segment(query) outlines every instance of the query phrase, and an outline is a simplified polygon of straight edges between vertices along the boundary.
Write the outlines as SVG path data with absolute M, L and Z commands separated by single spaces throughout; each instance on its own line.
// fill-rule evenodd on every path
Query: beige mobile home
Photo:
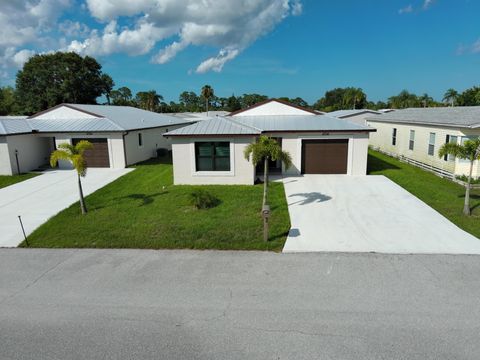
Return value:
M 466 175 L 469 170 L 469 162 L 450 156 L 439 158 L 438 153 L 439 148 L 446 142 L 452 142 L 461 143 L 470 138 L 476 138 L 480 136 L 480 107 L 446 107 L 444 108 L 416 108 L 399 110 L 392 112 L 367 118 L 368 125 L 376 129 L 377 133 L 372 133 L 370 140 L 370 146 L 386 153 L 407 159 L 420 166 L 429 168 L 438 173 L 451 176 Z M 476 177 L 480 177 L 480 167 L 477 160 L 472 173 Z

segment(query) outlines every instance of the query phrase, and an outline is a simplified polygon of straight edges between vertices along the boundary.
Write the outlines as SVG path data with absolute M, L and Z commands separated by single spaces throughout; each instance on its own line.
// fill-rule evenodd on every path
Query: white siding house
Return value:
M 86 152 L 86 159 L 89 167 L 99 167 L 122 168 L 155 157 L 157 149 L 171 149 L 171 142 L 162 135 L 169 131 L 191 123 L 176 117 L 151 112 L 131 107 L 96 105 L 63 104 L 26 118 L 12 117 L 0 117 L 0 174 L 7 175 L 30 171 L 48 164 L 50 153 L 62 143 L 74 144 L 83 139 L 93 142 L 94 148 Z M 59 162 L 60 168 L 69 168 L 70 164 L 66 162 Z
M 263 166 L 256 168 L 243 156 L 244 149 L 262 134 L 276 139 L 281 145 L 283 150 L 288 151 L 292 158 L 293 166 L 286 170 L 280 162 L 270 162 L 269 167 L 271 173 L 290 175 L 313 174 L 329 174 L 366 175 L 369 133 L 376 130 L 327 116 L 313 113 L 291 115 L 290 109 L 280 114 L 278 106 L 271 107 L 272 101 L 251 108 L 258 115 L 249 115 L 234 113 L 230 116 L 211 119 L 172 131 L 165 134 L 172 142 L 174 177 L 174 184 L 253 184 L 257 176 L 263 172 Z M 271 110 L 275 115 L 264 115 Z
M 467 139 L 480 137 L 480 107 L 451 107 L 447 108 L 424 108 L 400 110 L 368 118 L 367 122 L 378 131 L 370 136 L 370 144 L 373 148 L 395 156 L 412 160 L 420 165 L 429 167 L 436 172 L 448 175 L 467 175 L 469 170 L 469 162 L 450 156 L 439 158 L 438 153 L 439 148 L 447 142 L 461 143 Z M 477 161 L 474 166 L 473 176 L 480 177 L 480 168 Z

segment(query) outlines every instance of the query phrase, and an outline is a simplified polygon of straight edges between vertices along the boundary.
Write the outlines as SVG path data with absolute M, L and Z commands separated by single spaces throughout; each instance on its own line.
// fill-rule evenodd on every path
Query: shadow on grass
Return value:
M 142 162 L 133 165 L 133 167 L 142 166 L 148 166 L 153 165 L 166 164 L 171 165 L 172 163 L 172 157 L 171 155 L 169 156 L 160 157 L 156 158 L 152 158 Z
M 373 155 L 369 154 L 368 157 L 367 173 L 369 174 L 373 172 L 388 170 L 399 170 L 400 168 L 394 164 L 383 160 Z
M 141 203 L 137 206 L 143 206 L 148 205 L 154 202 L 155 198 L 159 196 L 164 195 L 168 193 L 168 191 L 164 191 L 162 192 L 151 194 L 132 194 L 125 196 L 116 198 L 116 200 L 128 199 L 137 200 L 141 200 Z

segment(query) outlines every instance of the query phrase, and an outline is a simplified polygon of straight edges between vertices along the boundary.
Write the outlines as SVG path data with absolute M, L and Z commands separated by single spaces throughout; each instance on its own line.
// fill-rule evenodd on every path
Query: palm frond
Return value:
M 75 152 L 75 147 L 69 143 L 62 143 L 58 145 L 58 148 L 69 152 L 70 154 L 74 154 Z
M 65 150 L 56 150 L 52 152 L 50 158 L 50 163 L 51 167 L 56 167 L 58 163 L 59 160 L 62 160 L 71 161 L 72 154 L 69 152 Z
M 437 155 L 441 158 L 447 155 L 451 155 L 460 158 L 464 158 L 464 151 L 463 146 L 458 144 L 452 143 L 446 143 L 441 146 Z
M 86 140 L 81 140 L 75 145 L 75 149 L 77 154 L 82 154 L 85 152 L 83 151 L 89 150 L 93 148 L 93 144 L 90 142 Z

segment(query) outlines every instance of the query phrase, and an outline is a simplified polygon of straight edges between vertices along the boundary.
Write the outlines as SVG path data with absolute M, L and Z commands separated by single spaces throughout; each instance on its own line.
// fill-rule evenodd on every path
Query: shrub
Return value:
M 462 181 L 466 183 L 468 182 L 468 177 L 466 175 L 462 175 L 460 176 L 456 176 L 456 179 Z M 472 178 L 471 183 L 472 184 L 480 184 L 480 177 L 478 178 Z
M 219 199 L 214 196 L 214 195 L 203 189 L 198 189 L 193 191 L 190 195 L 190 203 L 198 209 L 207 209 L 212 208 L 216 206 L 220 203 Z

